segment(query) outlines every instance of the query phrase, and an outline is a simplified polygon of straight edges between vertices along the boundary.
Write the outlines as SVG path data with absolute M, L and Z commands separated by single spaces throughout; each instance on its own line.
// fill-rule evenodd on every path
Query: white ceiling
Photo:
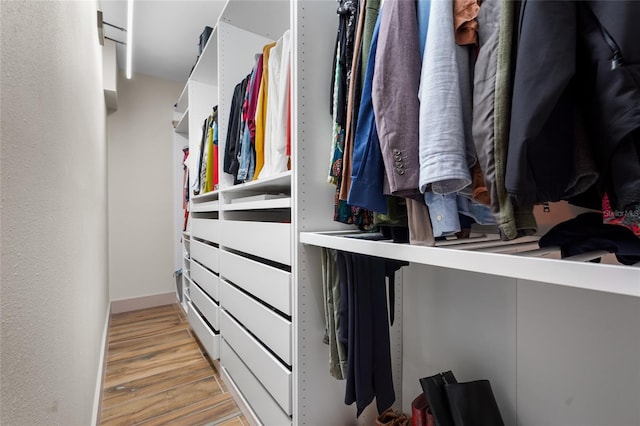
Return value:
M 207 25 L 213 28 L 226 2 L 225 0 L 134 0 L 134 8 L 132 64 L 133 73 L 140 73 L 180 82 L 186 82 L 192 67 L 197 61 L 199 36 Z M 123 28 L 127 27 L 127 2 L 123 0 L 101 0 L 104 21 Z M 126 33 L 104 25 L 104 32 L 107 37 L 126 42 Z M 125 46 L 117 44 L 118 65 L 122 70 L 125 65 Z

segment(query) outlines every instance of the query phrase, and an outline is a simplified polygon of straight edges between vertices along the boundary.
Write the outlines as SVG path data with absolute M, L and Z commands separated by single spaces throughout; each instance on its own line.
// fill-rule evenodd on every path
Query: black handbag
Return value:
M 462 383 L 458 383 L 451 371 L 447 371 L 436 375 L 419 379 L 422 387 L 431 408 L 437 426 L 504 426 L 503 420 L 488 380 L 480 380 Z
M 503 420 L 488 380 L 478 380 L 465 383 L 450 383 L 445 385 L 445 390 L 449 404 L 450 412 L 452 418 L 455 426 L 504 426 Z
M 437 374 L 433 376 L 427 377 L 420 379 L 421 386 L 429 404 L 437 426 L 455 426 L 451 415 L 448 401 L 445 389 L 445 385 L 451 383 L 457 383 L 455 376 L 450 370 L 446 372 Z

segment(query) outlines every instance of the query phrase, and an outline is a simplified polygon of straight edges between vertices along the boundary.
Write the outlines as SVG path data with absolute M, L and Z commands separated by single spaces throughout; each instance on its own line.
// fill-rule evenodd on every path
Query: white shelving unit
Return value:
M 554 250 L 537 250 L 537 237 L 523 238 L 506 244 L 493 237 L 471 239 L 461 244 L 447 241 L 434 248 L 353 239 L 355 229 L 333 222 L 334 187 L 326 183 L 332 126 L 329 110 L 329 85 L 337 19 L 335 0 L 230 0 L 225 9 L 178 102 L 177 112 L 187 114 L 189 147 L 195 158 L 200 140 L 202 122 L 216 103 L 219 116 L 220 185 L 216 191 L 191 197 L 190 272 L 186 282 L 193 288 L 188 319 L 220 367 L 222 376 L 252 424 L 372 424 L 376 414 L 374 404 L 356 421 L 354 407 L 344 406 L 344 382 L 330 378 L 328 346 L 322 342 L 325 324 L 321 278 L 320 246 L 411 262 L 396 274 L 396 323 L 391 330 L 396 408 L 409 413 L 411 400 L 420 392 L 419 378 L 452 368 L 459 380 L 489 379 L 507 425 L 626 425 L 640 424 L 640 267 L 589 263 L 584 257 L 559 260 Z M 232 177 L 221 172 L 231 99 L 235 85 L 251 71 L 256 53 L 267 43 L 278 39 L 289 28 L 292 32 L 292 170 L 272 178 L 234 186 Z
M 189 122 L 189 110 L 187 109 L 182 115 L 175 129 L 176 134 L 177 133 L 188 134 L 189 128 L 188 124 Z
M 334 233 L 301 233 L 302 243 L 421 264 L 519 279 L 545 282 L 552 284 L 631 296 L 640 297 L 640 268 L 617 265 L 589 263 L 585 261 L 602 256 L 607 253 L 598 252 L 561 260 L 538 257 L 559 250 L 540 250 L 531 247 L 531 243 L 517 240 L 506 243 L 499 241 L 487 241 L 477 251 L 464 246 L 478 243 L 471 241 L 437 247 L 424 247 L 380 241 L 368 241 L 348 237 L 358 235 L 349 231 Z M 483 251 L 485 249 L 518 250 L 518 255 Z M 519 247 L 526 243 L 526 249 L 520 252 Z

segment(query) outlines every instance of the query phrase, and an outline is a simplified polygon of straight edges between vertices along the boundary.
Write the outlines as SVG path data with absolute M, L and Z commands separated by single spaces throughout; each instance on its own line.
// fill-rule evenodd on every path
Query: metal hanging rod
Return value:
M 105 21 L 103 21 L 101 22 L 105 25 L 111 26 L 109 27 L 115 28 L 121 31 L 125 32 L 127 31 L 126 29 L 109 23 Z
M 126 45 L 126 43 L 106 36 L 104 36 L 105 39 L 110 40 L 116 43 L 118 43 L 122 45 Z

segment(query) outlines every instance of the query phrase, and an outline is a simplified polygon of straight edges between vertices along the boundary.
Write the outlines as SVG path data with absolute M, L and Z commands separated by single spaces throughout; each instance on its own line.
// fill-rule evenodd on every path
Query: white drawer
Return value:
M 205 349 L 208 353 L 211 359 L 219 359 L 219 351 L 220 339 L 219 334 L 214 333 L 200 316 L 196 309 L 195 310 L 191 303 L 188 303 L 188 312 L 187 312 L 189 323 Z
M 220 289 L 221 298 L 223 307 L 245 327 L 285 362 L 291 366 L 291 322 L 281 316 L 253 299 L 223 280 L 221 280 Z
M 229 252 L 220 251 L 220 275 L 263 301 L 288 315 L 291 315 L 291 274 L 288 272 Z
M 221 343 L 221 364 L 249 404 L 261 422 L 265 425 L 291 425 L 291 420 L 282 410 L 265 389 L 228 344 L 222 338 Z
M 220 330 L 219 323 L 219 307 L 199 286 L 194 284 L 191 288 L 190 295 L 191 301 L 216 331 Z
M 206 293 L 216 301 L 219 301 L 219 277 L 205 268 L 203 266 L 192 260 L 190 263 L 190 276 L 191 280 L 198 284 Z
M 191 231 L 191 236 L 212 242 L 218 243 L 220 238 L 219 231 L 219 219 L 214 219 L 192 218 Z
M 273 398 L 288 416 L 292 414 L 292 400 L 291 395 L 292 381 L 291 377 L 292 373 L 285 367 L 239 324 L 223 309 L 221 316 L 221 327 L 223 331 L 224 339 L 236 353 L 253 374 L 258 379 Z
M 260 222 L 240 221 L 225 221 L 224 225 L 221 229 L 220 240 L 221 245 L 268 259 L 287 265 L 291 265 L 291 224 L 285 223 Z
M 219 251 L 216 247 L 194 240 L 193 240 L 191 244 L 191 258 L 194 259 L 206 267 L 217 273 L 219 270 L 219 264 L 218 255 Z

